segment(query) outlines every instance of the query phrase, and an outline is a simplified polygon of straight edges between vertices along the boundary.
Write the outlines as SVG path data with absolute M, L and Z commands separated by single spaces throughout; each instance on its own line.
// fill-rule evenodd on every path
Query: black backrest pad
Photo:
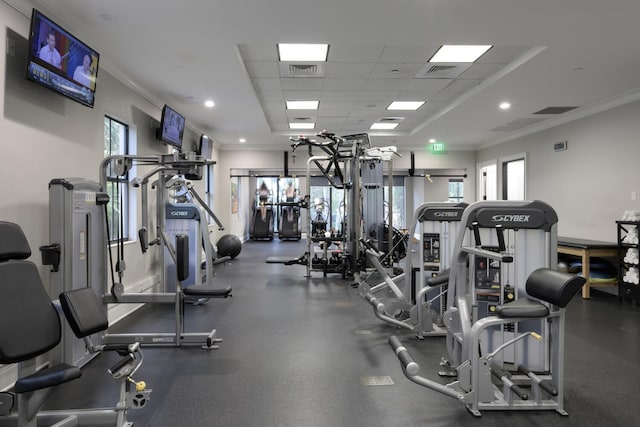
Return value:
M 0 221 L 0 262 L 12 259 L 25 259 L 29 257 L 31 253 L 27 240 L 21 228 L 17 224 L 8 222 Z
M 35 265 L 29 261 L 5 261 L 0 263 L 0 364 L 15 363 L 30 359 L 49 350 L 57 345 L 61 338 L 61 328 L 58 313 L 42 285 L 38 271 Z
M 532 272 L 527 280 L 526 287 L 527 294 L 534 297 L 563 308 L 568 304 L 571 299 L 582 287 L 587 282 L 582 277 L 545 268 L 541 268 Z
M 90 288 L 81 288 L 60 294 L 59 298 L 61 306 L 69 324 L 75 335 L 79 338 L 83 338 L 97 332 L 108 329 L 108 319 L 104 310 L 95 292 Z

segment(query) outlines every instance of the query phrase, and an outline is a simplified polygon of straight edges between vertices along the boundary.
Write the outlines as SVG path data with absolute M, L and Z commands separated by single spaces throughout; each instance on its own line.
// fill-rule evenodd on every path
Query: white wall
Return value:
M 527 152 L 527 198 L 545 200 L 557 211 L 559 218 L 558 235 L 616 242 L 615 220 L 619 219 L 625 210 L 640 210 L 640 200 L 631 201 L 631 191 L 640 192 L 640 145 L 638 141 L 640 133 L 640 102 L 634 102 L 529 136 L 510 142 L 477 151 L 477 161 L 481 162 L 517 153 Z M 567 151 L 554 152 L 553 144 L 560 141 L 568 141 Z

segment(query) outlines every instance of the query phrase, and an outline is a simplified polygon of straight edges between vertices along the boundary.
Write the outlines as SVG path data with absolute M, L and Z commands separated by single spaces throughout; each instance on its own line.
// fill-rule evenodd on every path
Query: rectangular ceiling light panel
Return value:
M 315 125 L 315 123 L 298 123 L 290 122 L 289 124 L 289 128 L 292 129 L 314 129 Z
M 280 61 L 300 61 L 323 62 L 327 61 L 328 51 L 328 44 L 308 44 L 286 43 L 281 43 L 276 46 L 278 46 L 278 52 Z
M 423 101 L 393 101 L 387 108 L 387 110 L 409 110 L 414 111 L 419 109 L 425 102 Z
M 286 103 L 286 108 L 289 110 L 317 110 L 319 106 L 319 101 L 291 101 L 287 100 Z
M 398 123 L 383 123 L 377 122 L 379 123 L 373 123 L 370 128 L 372 130 L 390 130 L 395 129 L 398 125 Z
M 459 62 L 466 63 L 470 63 L 474 62 L 493 46 L 491 45 L 442 45 L 439 49 L 428 62 L 433 63 L 454 63 Z

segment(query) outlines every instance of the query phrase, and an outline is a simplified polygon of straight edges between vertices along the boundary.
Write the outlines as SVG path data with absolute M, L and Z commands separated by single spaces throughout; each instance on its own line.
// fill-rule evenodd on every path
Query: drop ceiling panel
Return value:
M 346 119 L 344 118 L 333 118 L 319 117 L 316 123 L 316 129 L 321 130 L 337 129 L 341 129 L 345 125 Z
M 364 91 L 360 93 L 357 99 L 360 101 L 371 103 L 382 103 L 387 105 L 398 95 L 399 91 L 392 90 L 390 91 Z
M 328 60 L 331 62 L 369 62 L 374 63 L 378 61 L 385 46 L 363 45 L 338 45 L 330 45 Z
M 442 90 L 453 82 L 455 80 L 449 79 L 411 79 L 404 85 L 401 88 L 402 91 L 407 91 L 424 92 L 435 93 Z
M 438 48 L 440 45 L 433 45 L 425 44 L 427 45 L 415 46 L 385 46 L 381 56 L 379 62 L 395 62 L 420 63 L 425 64 Z
M 371 74 L 370 78 L 413 78 L 416 74 L 424 65 L 424 63 L 377 63 L 375 66 Z
M 363 89 L 367 80 L 363 78 L 327 78 L 324 82 L 323 90 L 341 90 L 358 91 Z
M 324 83 L 324 79 L 318 78 L 284 78 L 280 80 L 283 91 L 317 91 L 322 90 Z
M 349 111 L 351 110 L 343 109 L 344 110 L 336 109 L 325 109 L 327 110 L 322 109 L 317 112 L 317 117 L 320 118 L 348 118 L 349 116 Z
M 433 91 L 411 90 L 406 91 L 400 91 L 394 100 L 401 101 L 428 101 L 439 92 L 437 91 Z
M 326 100 L 333 101 L 351 101 L 358 100 L 359 96 L 360 96 L 361 92 L 357 91 L 334 91 L 326 90 L 322 92 L 321 101 L 322 102 Z
M 404 89 L 407 84 L 409 83 L 410 79 L 394 79 L 383 78 L 379 79 L 369 79 L 366 83 L 364 89 L 368 91 L 394 90 L 398 91 Z
M 283 91 L 282 96 L 284 100 L 292 100 L 290 101 L 296 100 L 300 101 L 307 100 L 320 100 L 321 96 L 322 96 L 323 92 L 319 91 L 304 91 Z M 283 108 L 285 105 L 283 103 Z
M 326 77 L 333 78 L 367 78 L 371 73 L 376 63 L 358 63 L 336 62 L 330 62 L 326 64 Z
M 355 101 L 343 101 L 323 100 L 320 104 L 320 110 L 349 110 L 353 108 L 356 103 Z
M 349 112 L 349 118 L 356 119 L 370 119 L 373 121 L 379 119 L 385 115 L 383 111 L 376 109 L 355 109 Z

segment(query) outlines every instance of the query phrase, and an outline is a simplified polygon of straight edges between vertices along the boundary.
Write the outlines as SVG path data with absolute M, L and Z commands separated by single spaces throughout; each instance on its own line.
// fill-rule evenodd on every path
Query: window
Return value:
M 462 178 L 450 178 L 448 188 L 448 200 L 452 202 L 462 202 L 464 197 L 464 191 L 463 193 L 464 186 L 464 182 Z
M 122 176 L 117 176 L 110 165 L 107 171 L 107 187 L 105 190 L 110 197 L 110 201 L 107 206 L 107 213 L 109 224 L 110 242 L 120 238 L 125 240 L 129 240 L 129 186 L 128 188 L 129 176 L 128 172 Z M 105 115 L 104 140 L 104 156 L 120 155 L 129 154 L 129 127 L 125 124 Z
M 405 194 L 404 177 L 400 176 L 393 176 L 392 201 L 392 226 L 395 228 L 402 229 L 406 227 L 405 202 Z M 388 204 L 389 196 L 388 177 L 386 176 L 383 178 L 384 188 L 385 211 L 384 212 L 385 221 L 387 224 L 389 219 Z

